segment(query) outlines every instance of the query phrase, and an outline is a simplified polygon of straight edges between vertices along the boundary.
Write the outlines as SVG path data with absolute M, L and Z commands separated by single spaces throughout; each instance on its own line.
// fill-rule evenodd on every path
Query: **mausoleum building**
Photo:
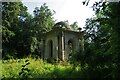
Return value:
M 67 23 L 63 22 L 59 22 L 55 24 L 52 30 L 46 33 L 45 34 L 42 40 L 42 45 L 41 50 L 42 48 L 42 54 L 41 56 L 45 59 L 54 59 L 58 60 L 59 59 L 65 61 L 63 60 L 68 60 L 71 53 L 72 54 L 73 54 L 79 50 L 77 49 L 80 49 L 81 48 L 83 52 L 84 48 L 83 39 L 84 32 L 82 31 L 75 31 L 71 30 L 70 26 Z

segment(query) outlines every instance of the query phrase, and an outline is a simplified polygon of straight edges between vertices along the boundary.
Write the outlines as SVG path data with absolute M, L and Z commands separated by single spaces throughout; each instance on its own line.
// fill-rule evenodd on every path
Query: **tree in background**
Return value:
M 35 8 L 34 13 L 34 17 L 27 12 L 27 7 L 22 4 L 22 2 L 3 2 L 2 5 L 2 34 L 3 40 L 2 38 L 3 52 L 3 59 L 6 59 L 11 57 L 9 56 L 14 56 L 21 57 L 26 56 L 30 54 L 35 54 L 40 53 L 40 46 L 41 38 L 43 35 L 45 33 L 51 30 L 53 25 L 54 25 L 54 21 L 52 16 L 54 15 L 54 12 L 51 11 L 46 4 L 44 4 L 39 8 Z
M 41 50 L 40 52 L 41 37 L 42 38 L 44 34 L 45 33 L 51 30 L 53 26 L 55 23 L 53 19 L 54 12 L 48 8 L 48 7 L 45 3 L 39 8 L 40 7 L 36 7 L 34 11 L 32 12 L 34 12 L 34 16 L 31 20 L 30 24 L 32 25 L 30 27 L 29 25 L 29 30 L 30 34 L 29 41 L 30 46 L 29 47 L 30 53 L 40 54 Z
M 14 54 L 16 50 L 18 37 L 17 39 L 18 35 L 18 34 L 20 30 L 20 25 L 19 27 L 20 23 L 20 18 L 25 16 L 27 13 L 28 12 L 22 13 L 26 10 L 27 10 L 28 9 L 24 6 L 23 5 L 21 2 L 2 2 L 2 38 L 3 52 L 3 57 L 8 55 L 14 55 Z M 23 10 L 24 8 L 25 10 Z
M 79 27 L 78 24 L 78 22 L 74 22 L 74 23 L 70 25 L 72 30 L 77 31 Z
M 79 52 L 76 57 L 75 55 L 75 60 L 80 62 L 82 69 L 83 73 L 83 77 L 92 78 L 107 78 L 118 79 L 119 77 L 119 73 L 118 73 L 120 64 L 119 62 L 120 60 L 119 56 L 120 50 L 119 52 L 120 46 L 120 33 L 119 29 L 120 23 L 119 24 L 120 8 L 120 2 L 113 3 L 111 2 L 95 2 L 95 4 L 93 4 L 93 9 L 95 12 L 95 17 L 91 18 L 86 20 L 86 24 L 85 33 L 86 31 L 85 40 L 85 50 L 84 54 L 82 54 L 78 56 Z
M 55 12 L 55 11 L 50 10 L 46 4 L 45 2 L 40 8 L 38 7 L 36 7 L 34 11 L 33 10 L 34 14 L 33 25 L 37 28 L 42 28 L 40 29 L 41 31 L 39 32 L 44 33 L 50 31 L 54 25 L 55 24 L 53 18 L 54 20 L 53 16 Z M 37 29 L 36 28 L 36 30 L 37 30 Z

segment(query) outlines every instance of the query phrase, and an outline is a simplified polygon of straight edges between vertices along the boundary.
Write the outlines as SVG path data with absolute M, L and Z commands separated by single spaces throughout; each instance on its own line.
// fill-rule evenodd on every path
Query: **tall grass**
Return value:
M 78 66 L 77 68 L 73 70 L 73 69 L 72 65 L 69 64 L 65 65 L 57 64 L 53 64 L 47 63 L 47 62 L 40 59 L 30 58 L 25 58 L 23 59 L 19 59 L 13 60 L 15 59 L 3 60 L 2 63 L 2 78 L 21 78 L 20 74 L 19 74 L 22 70 L 23 72 L 22 67 L 24 63 L 25 65 L 25 60 L 29 60 L 30 64 L 25 66 L 27 68 L 31 70 L 27 73 L 31 74 L 26 77 L 30 78 L 59 78 L 57 77 L 62 78 L 68 77 L 66 78 L 76 77 L 80 77 L 80 70 L 78 70 L 79 68 Z

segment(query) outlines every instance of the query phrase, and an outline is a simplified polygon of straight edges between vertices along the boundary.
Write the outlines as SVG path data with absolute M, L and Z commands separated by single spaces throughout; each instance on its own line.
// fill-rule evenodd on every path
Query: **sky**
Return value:
M 81 3 L 85 0 L 33 0 L 35 1 L 31 0 L 27 0 L 29 1 L 23 0 L 22 0 L 23 4 L 28 7 L 28 12 L 33 15 L 33 9 L 34 11 L 35 7 L 39 7 L 44 3 L 46 3 L 49 9 L 54 10 L 56 12 L 53 17 L 56 19 L 53 19 L 57 21 L 56 22 L 68 20 L 69 22 L 69 24 L 71 24 L 76 21 L 78 22 L 78 26 L 82 28 L 85 27 L 85 20 L 88 18 L 92 17 L 94 14 L 94 13 L 91 7 L 94 2 L 99 0 L 90 0 L 89 5 L 87 6 L 83 5 L 83 3 Z

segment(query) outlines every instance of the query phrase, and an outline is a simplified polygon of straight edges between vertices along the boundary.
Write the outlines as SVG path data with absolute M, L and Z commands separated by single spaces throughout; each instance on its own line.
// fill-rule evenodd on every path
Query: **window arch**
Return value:
M 74 42 L 71 38 L 69 41 L 68 39 L 68 57 L 70 58 L 74 52 Z

